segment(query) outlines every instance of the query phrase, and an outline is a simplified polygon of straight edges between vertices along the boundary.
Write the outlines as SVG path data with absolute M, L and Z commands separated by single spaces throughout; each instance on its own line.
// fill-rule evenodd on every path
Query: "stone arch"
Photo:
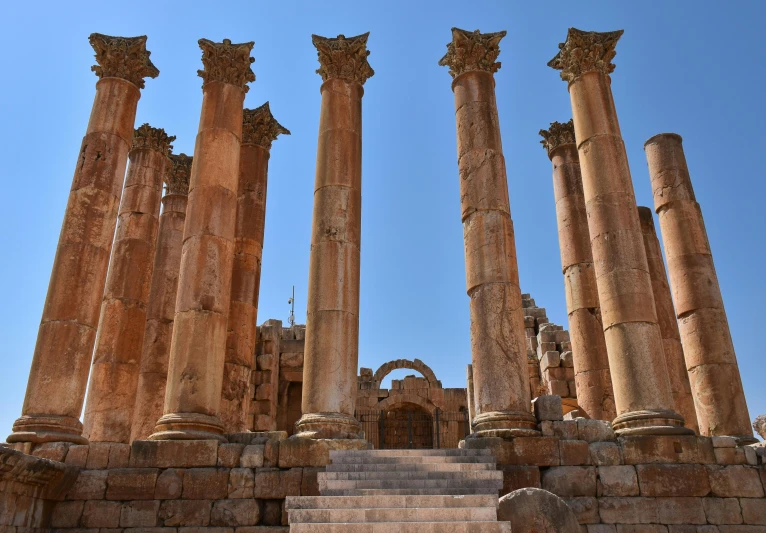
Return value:
M 416 358 L 412 361 L 405 359 L 399 359 L 385 363 L 378 368 L 373 377 L 372 390 L 380 389 L 383 380 L 388 374 L 394 370 L 403 368 L 415 370 L 423 375 L 428 384 L 429 388 L 441 388 L 441 384 L 438 381 L 432 369 L 420 360 Z
M 424 409 L 424 410 L 433 415 L 437 407 L 428 399 L 415 394 L 405 393 L 390 396 L 380 401 L 375 407 L 376 410 L 385 410 L 393 408 L 402 404 L 413 404 Z

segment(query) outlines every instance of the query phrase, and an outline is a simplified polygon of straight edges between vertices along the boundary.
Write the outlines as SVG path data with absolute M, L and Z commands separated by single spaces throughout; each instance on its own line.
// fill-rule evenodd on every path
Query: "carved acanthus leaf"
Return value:
M 625 30 L 620 30 L 609 32 L 587 32 L 574 28 L 569 28 L 566 42 L 559 44 L 560 52 L 547 64 L 552 68 L 561 71 L 560 75 L 563 80 L 571 83 L 579 76 L 587 72 L 597 71 L 607 75 L 611 74 L 616 67 L 611 61 L 616 55 L 615 46 Z
M 148 149 L 157 151 L 169 156 L 172 149 L 172 142 L 177 138 L 174 136 L 170 136 L 161 128 L 156 128 L 152 127 L 147 123 L 145 123 L 134 130 L 132 149 Z
M 193 158 L 182 153 L 181 154 L 169 156 L 171 160 L 166 177 L 166 194 L 177 194 L 186 195 L 188 194 Z
M 149 58 L 151 54 L 146 48 L 147 37 L 143 36 L 127 38 L 109 36 L 93 32 L 89 37 L 89 41 L 96 53 L 95 57 L 98 64 L 90 68 L 99 78 L 110 77 L 115 77 L 124 79 L 143 89 L 145 85 L 144 78 L 148 77 L 155 78 L 159 75 L 159 71 L 153 64 Z
M 255 75 L 250 66 L 255 60 L 250 55 L 254 42 L 234 44 L 228 39 L 224 39 L 222 43 L 216 43 L 206 39 L 200 39 L 198 43 L 203 52 L 202 59 L 204 70 L 198 70 L 198 75 L 203 78 L 204 83 L 217 81 L 241 87 L 247 92 L 249 89 L 246 83 L 255 81 Z
M 281 134 L 289 135 L 291 133 L 276 121 L 270 111 L 269 103 L 267 102 L 255 109 L 244 109 L 243 116 L 242 144 L 255 144 L 270 150 L 273 141 Z
M 453 41 L 447 44 L 447 53 L 439 61 L 439 66 L 448 66 L 450 75 L 454 78 L 468 71 L 483 71 L 494 73 L 501 67 L 501 63 L 496 61 L 500 53 L 499 42 L 508 33 L 504 31 L 491 33 L 480 33 L 479 29 L 472 32 L 456 28 L 452 28 Z
M 351 82 L 355 82 L 363 85 L 367 79 L 374 75 L 374 71 L 369 64 L 367 58 L 370 53 L 366 48 L 369 32 L 358 36 L 347 38 L 342 34 L 335 38 L 329 38 L 312 35 L 312 42 L 318 51 L 318 59 L 321 67 L 315 71 L 322 77 L 323 81 L 333 78 L 338 78 Z
M 575 138 L 573 120 L 571 118 L 567 123 L 551 122 L 548 130 L 541 129 L 538 133 L 544 138 L 540 142 L 547 151 L 549 156 L 560 146 L 566 144 L 576 144 Z

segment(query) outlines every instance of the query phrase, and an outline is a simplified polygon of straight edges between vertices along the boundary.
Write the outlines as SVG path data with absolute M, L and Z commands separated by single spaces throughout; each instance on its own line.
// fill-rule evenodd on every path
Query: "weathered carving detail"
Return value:
M 242 87 L 246 93 L 249 89 L 246 83 L 255 81 L 255 75 L 250 66 L 255 60 L 250 55 L 254 42 L 234 44 L 228 39 L 224 39 L 222 43 L 216 43 L 206 39 L 200 39 L 198 43 L 203 52 L 202 59 L 204 70 L 198 70 L 198 75 L 203 78 L 204 83 L 217 81 Z
M 439 66 L 448 66 L 450 75 L 455 78 L 465 72 L 478 70 L 493 73 L 497 72 L 502 64 L 496 60 L 500 52 L 499 42 L 508 33 L 504 31 L 491 33 L 480 33 L 478 29 L 472 32 L 452 27 L 453 40 L 447 46 L 448 51 L 439 61 Z
M 169 156 L 172 149 L 172 142 L 177 138 L 174 136 L 170 136 L 161 128 L 156 128 L 152 127 L 147 122 L 134 130 L 132 149 L 151 149 L 162 153 Z
M 369 32 L 358 36 L 347 38 L 341 34 L 336 38 L 329 38 L 312 35 L 312 42 L 318 51 L 318 59 L 321 67 L 315 71 L 326 81 L 331 78 L 338 78 L 351 82 L 355 82 L 363 85 L 367 79 L 373 76 L 374 71 L 366 60 L 370 53 L 366 48 Z
M 560 51 L 548 64 L 551 68 L 563 71 L 559 74 L 563 80 L 571 83 L 579 76 L 587 72 L 597 71 L 609 76 L 614 70 L 615 66 L 611 61 L 616 55 L 615 49 L 617 42 L 625 31 L 621 30 L 610 32 L 587 32 L 574 28 L 569 28 L 566 42 L 559 44 Z
M 149 58 L 151 54 L 146 48 L 147 35 L 129 38 L 109 36 L 93 32 L 89 37 L 89 41 L 96 53 L 95 57 L 98 64 L 90 68 L 99 78 L 110 77 L 115 77 L 124 79 L 143 89 L 145 85 L 144 78 L 148 77 L 155 78 L 159 75 L 159 71 L 153 64 Z
M 255 109 L 244 109 L 243 115 L 242 144 L 255 144 L 270 149 L 274 140 L 281 134 L 290 135 L 290 131 L 277 122 L 270 111 L 269 102 L 267 102 Z
M 165 180 L 166 184 L 166 194 L 177 194 L 186 195 L 188 194 L 193 158 L 182 153 L 177 155 L 170 155 L 171 163 Z
M 567 123 L 551 122 L 548 130 L 541 129 L 539 133 L 543 138 L 541 143 L 547 151 L 550 156 L 555 149 L 564 144 L 576 144 L 575 138 L 573 120 L 572 118 Z

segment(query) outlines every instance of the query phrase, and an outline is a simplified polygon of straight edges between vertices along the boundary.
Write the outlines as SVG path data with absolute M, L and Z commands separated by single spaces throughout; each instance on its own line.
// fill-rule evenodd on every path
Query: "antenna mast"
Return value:
M 291 305 L 291 309 L 290 314 L 288 318 L 288 322 L 290 326 L 291 327 L 295 325 L 294 304 L 294 284 L 292 287 L 292 297 L 288 299 L 288 305 L 289 303 Z

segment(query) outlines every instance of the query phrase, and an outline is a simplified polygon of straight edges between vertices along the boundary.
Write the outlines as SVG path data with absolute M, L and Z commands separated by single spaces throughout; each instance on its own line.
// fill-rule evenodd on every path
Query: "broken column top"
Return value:
M 166 176 L 167 194 L 174 194 L 187 195 L 188 193 L 193 158 L 182 153 L 177 155 L 169 155 L 172 163 L 168 168 L 168 172 Z
M 174 136 L 170 136 L 161 128 L 156 128 L 152 127 L 147 123 L 145 123 L 134 130 L 132 150 L 143 149 L 155 150 L 165 155 L 170 155 L 172 148 L 172 142 L 177 138 Z
M 559 44 L 560 52 L 547 64 L 552 68 L 560 71 L 561 79 L 570 83 L 585 72 L 597 71 L 607 75 L 611 74 L 616 67 L 611 61 L 616 55 L 615 46 L 625 30 L 620 30 L 609 32 L 588 32 L 573 28 L 569 28 L 566 41 Z
M 455 78 L 468 71 L 485 71 L 493 74 L 501 68 L 501 62 L 495 61 L 500 54 L 499 42 L 508 33 L 504 31 L 489 33 L 481 33 L 478 29 L 472 32 L 452 27 L 453 41 L 447 44 L 447 53 L 439 61 L 439 66 L 448 66 L 450 75 Z
M 318 51 L 318 59 L 321 67 L 315 71 L 321 76 L 323 81 L 334 78 L 342 79 L 348 82 L 354 82 L 363 85 L 367 79 L 373 76 L 374 72 L 367 59 L 370 53 L 366 48 L 369 32 L 360 35 L 346 38 L 342 33 L 335 38 L 329 38 L 316 35 L 312 35 L 312 42 Z
M 258 145 L 266 149 L 270 149 L 274 140 L 281 134 L 290 135 L 290 131 L 277 122 L 270 111 L 269 102 L 267 102 L 255 109 L 244 109 L 243 116 L 242 144 L 253 144 Z
M 549 156 L 559 147 L 566 144 L 575 144 L 575 135 L 573 121 L 571 118 L 567 123 L 560 123 L 556 121 L 552 122 L 548 130 L 540 129 L 539 134 L 544 138 L 540 142 L 547 151 Z
M 198 41 L 199 45 L 203 52 L 202 59 L 204 70 L 198 70 L 198 75 L 203 78 L 204 83 L 216 81 L 233 85 L 243 88 L 246 93 L 249 89 L 246 83 L 255 81 L 255 75 L 250 66 L 255 60 L 250 55 L 254 42 L 234 44 L 228 39 L 224 39 L 220 44 L 203 38 Z
M 132 83 L 140 89 L 145 87 L 144 77 L 156 78 L 160 73 L 149 58 L 151 54 L 146 48 L 147 36 L 129 37 L 114 37 L 93 32 L 89 37 L 89 41 L 96 53 L 95 57 L 98 64 L 90 68 L 99 78 L 110 77 L 115 77 L 123 79 Z

